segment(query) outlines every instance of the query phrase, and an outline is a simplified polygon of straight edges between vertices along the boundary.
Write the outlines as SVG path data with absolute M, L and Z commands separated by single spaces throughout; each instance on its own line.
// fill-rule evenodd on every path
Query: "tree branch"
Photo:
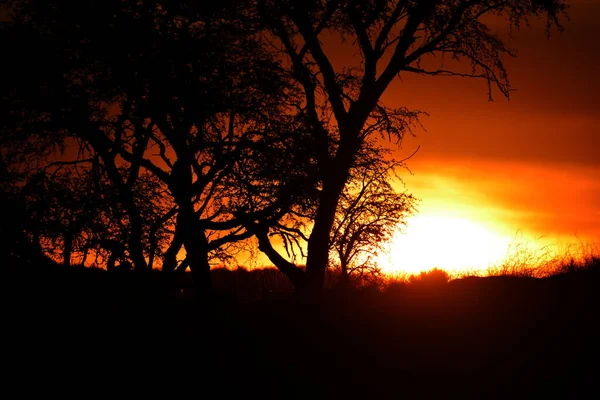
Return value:
M 313 29 L 312 24 L 306 14 L 297 12 L 291 17 L 294 21 L 305 41 L 323 76 L 325 87 L 335 116 L 340 126 L 346 125 L 346 118 L 347 114 L 341 94 L 342 90 L 336 79 L 336 74 L 332 65 L 322 48 L 316 33 Z

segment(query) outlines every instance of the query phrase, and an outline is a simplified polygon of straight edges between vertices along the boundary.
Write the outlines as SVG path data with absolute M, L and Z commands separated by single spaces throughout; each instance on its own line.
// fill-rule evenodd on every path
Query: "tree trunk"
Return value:
M 198 294 L 202 297 L 211 293 L 212 289 L 212 285 L 210 267 L 208 256 L 208 243 L 202 232 L 199 232 L 192 236 L 186 236 L 184 244 L 190 263 L 190 268 L 195 288 Z
M 304 290 L 307 297 L 312 301 L 319 302 L 321 292 L 324 286 L 325 278 L 325 272 L 329 258 L 329 246 L 330 234 L 333 223 L 338 200 L 337 196 L 331 195 L 329 196 L 322 196 L 317 212 L 313 229 L 308 241 L 307 250 L 306 279 Z
M 177 141 L 173 143 L 178 159 L 174 164 L 171 173 L 171 180 L 169 184 L 169 188 L 178 207 L 177 223 L 175 240 L 181 239 L 186 252 L 197 297 L 205 299 L 209 298 L 212 291 L 212 286 L 209 259 L 209 246 L 204 230 L 194 209 L 194 204 L 192 199 L 194 195 L 192 167 L 193 161 L 193 155 L 188 151 L 187 146 L 184 142 Z
M 63 257 L 63 262 L 64 266 L 68 268 L 71 267 L 71 259 L 73 248 L 73 239 L 72 235 L 68 233 L 63 235 L 64 242 Z
M 153 227 L 150 231 L 149 238 L 149 251 L 148 268 L 150 271 L 153 269 L 156 250 L 158 245 L 157 242 L 156 233 L 154 228 Z
M 348 271 L 348 264 L 346 260 L 342 259 L 340 260 L 341 272 L 340 283 L 343 288 L 348 288 L 350 283 Z
M 180 229 L 176 225 L 175 230 L 171 243 L 165 253 L 163 257 L 162 270 L 167 273 L 175 271 L 177 267 L 177 255 L 181 249 L 183 245 Z
M 209 297 L 212 290 L 212 286 L 209 259 L 209 253 L 208 242 L 195 214 L 191 200 L 185 200 L 179 199 L 179 212 L 177 220 L 178 229 L 180 229 L 181 237 L 187 256 L 197 296 L 201 298 Z
M 181 249 L 183 244 L 182 243 L 180 231 L 176 225 L 174 235 L 170 244 L 163 257 L 161 276 L 164 287 L 165 293 L 168 299 L 173 299 L 177 298 L 177 291 L 181 289 L 177 287 L 176 281 L 177 269 L 177 255 Z M 185 270 L 179 272 L 183 274 Z M 185 264 L 185 261 L 181 264 Z
M 325 281 L 325 273 L 329 258 L 329 244 L 331 231 L 333 226 L 340 196 L 348 178 L 354 154 L 351 147 L 345 146 L 340 146 L 335 162 L 335 167 L 323 182 L 323 190 L 322 190 L 312 232 L 309 238 L 307 249 L 307 260 L 305 293 L 310 302 L 319 302 L 321 293 L 323 289 Z
M 135 206 L 129 206 L 127 211 L 129 215 L 130 219 L 131 228 L 129 242 L 129 246 L 130 256 L 133 263 L 135 271 L 145 271 L 147 268 L 147 264 L 143 253 L 142 234 L 142 219 Z M 131 199 L 131 203 L 133 203 L 133 199 Z

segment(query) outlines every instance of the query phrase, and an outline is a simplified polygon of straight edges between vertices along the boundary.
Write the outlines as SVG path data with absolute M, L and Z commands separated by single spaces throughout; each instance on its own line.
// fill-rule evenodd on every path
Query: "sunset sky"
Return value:
M 421 121 L 425 129 L 415 129 L 415 137 L 407 136 L 395 156 L 401 160 L 420 149 L 407 163 L 411 172 L 400 171 L 406 190 L 420 199 L 417 214 L 408 220 L 408 226 L 384 246 L 386 250 L 378 259 L 386 272 L 417 272 L 437 267 L 452 271 L 481 270 L 498 265 L 517 249 L 528 251 L 532 257 L 574 255 L 600 247 L 600 47 L 600 27 L 597 22 L 600 11 L 600 0 L 570 1 L 569 20 L 562 20 L 564 32 L 553 30 L 549 39 L 545 32 L 545 21 L 531 20 L 531 27 L 523 26 L 509 38 L 507 26 L 499 24 L 497 28 L 517 57 L 505 59 L 512 91 L 509 101 L 497 90 L 493 90 L 494 101 L 489 101 L 487 83 L 481 80 L 452 77 L 433 77 L 405 73 L 391 84 L 381 100 L 389 106 L 406 107 L 428 113 Z M 324 45 L 336 69 L 357 64 L 359 60 L 351 44 L 325 38 Z M 254 262 L 269 264 L 264 256 Z
M 511 242 L 529 243 L 533 249 L 550 245 L 558 252 L 574 243 L 600 247 L 600 57 L 600 28 L 597 21 L 600 14 L 600 0 L 571 0 L 568 20 L 563 20 L 564 32 L 552 30 L 550 38 L 546 36 L 545 21 L 531 21 L 531 26 L 514 31 L 507 43 L 517 54 L 517 58 L 505 58 L 513 93 L 508 101 L 497 89 L 493 91 L 494 101 L 489 101 L 487 83 L 481 80 L 452 77 L 432 77 L 406 73 L 392 83 L 382 98 L 383 104 L 427 112 L 421 121 L 425 129 L 415 129 L 415 137 L 407 136 L 395 156 L 401 159 L 419 150 L 407 163 L 411 172 L 399 171 L 407 190 L 420 199 L 417 215 L 408 220 L 407 228 L 386 245 L 387 255 L 380 260 L 384 269 L 414 272 L 435 267 L 452 269 L 484 267 L 503 259 Z M 339 42 L 325 38 L 324 48 L 337 69 L 360 62 L 350 42 L 340 47 Z M 509 38 L 506 24 L 491 24 L 504 37 Z M 270 264 L 264 255 L 252 261 L 255 265 Z M 241 265 L 251 262 L 240 255 Z
M 401 262 L 416 261 L 410 255 L 400 256 L 399 252 L 410 252 L 416 242 L 420 254 L 425 248 L 440 256 L 420 261 L 417 267 L 404 266 L 410 270 L 431 267 L 449 260 L 441 249 L 450 246 L 457 251 L 485 245 L 484 236 L 494 237 L 487 252 L 492 257 L 500 243 L 507 243 L 515 237 L 536 245 L 556 245 L 558 250 L 573 242 L 600 243 L 600 80 L 598 76 L 600 61 L 599 26 L 600 0 L 571 1 L 570 20 L 564 22 L 564 33 L 553 32 L 550 40 L 546 38 L 543 24 L 534 21 L 531 28 L 522 28 L 508 44 L 517 51 L 518 58 L 507 60 L 510 81 L 514 91 L 508 101 L 496 90 L 493 102 L 488 102 L 486 82 L 461 78 L 425 77 L 406 74 L 392 84 L 383 99 L 389 104 L 423 110 L 431 115 L 422 119 L 426 131 L 417 131 L 417 137 L 405 139 L 398 157 L 408 156 L 420 145 L 420 151 L 407 163 L 413 174 L 402 173 L 407 189 L 421 199 L 419 218 L 410 222 L 406 235 L 395 239 L 395 260 Z M 448 238 L 453 222 L 468 225 L 463 236 L 455 229 L 456 235 Z M 424 226 L 439 228 L 439 235 Z

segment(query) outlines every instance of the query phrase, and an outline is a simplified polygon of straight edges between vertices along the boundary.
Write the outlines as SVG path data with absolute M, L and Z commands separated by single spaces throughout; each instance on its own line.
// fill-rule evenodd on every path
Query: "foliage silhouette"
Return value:
M 414 275 L 409 278 L 409 283 L 427 286 L 438 286 L 446 284 L 450 279 L 449 275 L 446 271 L 435 268 L 429 271 L 424 271 L 417 275 Z

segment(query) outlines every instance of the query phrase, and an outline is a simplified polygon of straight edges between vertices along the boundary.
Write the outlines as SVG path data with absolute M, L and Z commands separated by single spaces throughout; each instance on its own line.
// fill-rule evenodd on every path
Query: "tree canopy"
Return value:
M 396 77 L 409 73 L 481 79 L 487 84 L 490 99 L 495 88 L 508 97 L 511 88 L 504 62 L 505 57 L 514 55 L 502 39 L 491 27 L 491 21 L 517 28 L 532 18 L 546 18 L 548 29 L 560 27 L 560 18 L 565 14 L 566 2 L 561 0 L 518 0 L 504 1 L 482 0 L 385 0 L 357 1 L 318 0 L 312 1 L 291 0 L 285 1 L 257 0 L 258 11 L 270 30 L 266 39 L 275 48 L 304 99 L 299 112 L 312 137 L 321 188 L 310 234 L 308 238 L 306 267 L 308 292 L 315 298 L 323 285 L 333 227 L 341 196 L 350 177 L 350 172 L 365 145 L 376 133 L 397 143 L 419 123 L 420 111 L 386 106 L 381 100 L 384 92 Z M 338 48 L 350 42 L 356 52 L 354 65 L 337 66 L 334 62 Z M 271 259 L 276 265 L 279 258 L 275 255 Z M 455 63 L 444 63 L 449 58 Z

